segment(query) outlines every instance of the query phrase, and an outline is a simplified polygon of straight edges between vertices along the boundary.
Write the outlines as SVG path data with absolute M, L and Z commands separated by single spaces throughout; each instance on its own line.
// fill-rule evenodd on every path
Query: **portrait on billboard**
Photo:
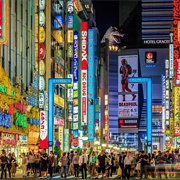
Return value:
M 118 59 L 118 118 L 118 122 L 119 128 L 137 128 L 138 108 L 138 84 L 136 83 L 129 83 L 129 78 L 132 77 L 138 77 L 138 56 L 136 55 L 131 55 L 127 56 L 119 56 Z

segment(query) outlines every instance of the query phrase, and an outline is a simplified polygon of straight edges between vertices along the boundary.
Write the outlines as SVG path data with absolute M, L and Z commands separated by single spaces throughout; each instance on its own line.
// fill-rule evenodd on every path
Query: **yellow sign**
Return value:
M 178 33 L 177 31 L 178 38 L 178 42 L 180 45 L 180 21 L 178 21 L 177 28 Z
M 45 32 L 44 27 L 39 27 L 39 42 L 41 43 L 45 42 Z
M 43 76 L 45 73 L 45 65 L 44 60 L 40 60 L 39 63 L 39 75 Z
M 67 35 L 67 39 L 68 43 L 73 43 L 73 30 L 68 30 Z
M 54 94 L 54 104 L 58 105 L 64 108 L 64 99 L 63 98 L 58 96 L 59 95 Z
M 174 127 L 178 127 L 178 125 L 180 122 L 180 87 L 174 87 Z
M 62 31 L 60 30 L 52 30 L 52 35 L 54 38 L 58 43 L 62 43 L 63 42 Z
M 174 119 L 172 118 L 170 118 L 170 136 L 173 137 L 174 137 Z

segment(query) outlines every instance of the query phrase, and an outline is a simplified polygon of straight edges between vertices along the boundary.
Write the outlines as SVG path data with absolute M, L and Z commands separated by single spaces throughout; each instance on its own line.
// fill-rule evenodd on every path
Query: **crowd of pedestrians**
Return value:
M 87 179 L 87 176 L 90 175 L 91 179 L 96 179 L 100 178 L 107 179 L 117 174 L 117 178 L 124 179 L 130 179 L 130 177 L 134 177 L 137 179 L 146 179 L 165 178 L 178 177 L 178 170 L 180 170 L 180 156 L 177 152 L 171 151 L 162 152 L 158 151 L 157 153 L 148 154 L 143 151 L 137 153 L 125 152 L 114 152 L 108 153 L 103 150 L 99 151 L 92 151 L 89 155 L 84 150 L 80 156 L 77 151 L 72 151 L 69 153 L 63 152 L 61 157 L 57 159 L 52 150 L 48 156 L 46 149 L 43 149 L 37 153 L 34 153 L 34 151 L 30 151 L 28 154 L 22 153 L 19 158 L 21 158 L 21 162 L 19 165 L 13 152 L 8 154 L 3 149 L 0 157 L 1 173 L 1 179 L 5 178 L 6 179 L 10 178 L 15 177 L 17 166 L 22 172 L 22 177 L 33 176 L 39 176 L 40 178 L 47 179 L 48 173 L 51 180 L 54 173 L 58 173 L 61 177 L 66 179 L 68 175 L 69 176 L 74 176 L 74 178 L 78 178 Z

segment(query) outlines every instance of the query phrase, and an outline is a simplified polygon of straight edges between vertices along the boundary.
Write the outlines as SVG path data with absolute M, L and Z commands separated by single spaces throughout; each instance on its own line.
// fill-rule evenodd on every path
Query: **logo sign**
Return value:
M 73 0 L 71 0 L 67 2 L 67 9 L 68 13 L 72 13 L 74 8 L 73 7 Z
M 42 43 L 40 43 L 39 46 L 39 57 L 40 59 L 44 59 L 45 57 L 45 45 Z
M 39 42 L 41 43 L 45 42 L 45 32 L 44 27 L 39 27 Z
M 45 16 L 44 11 L 40 11 L 39 14 L 39 24 L 40 26 L 44 26 L 45 24 Z
M 145 52 L 145 62 L 148 63 L 156 63 L 156 52 Z
M 45 0 L 39 0 L 39 10 L 44 10 L 45 8 Z
M 40 111 L 40 148 L 48 148 L 48 141 L 47 126 L 47 122 L 48 118 L 47 115 L 47 111 Z
M 45 65 L 44 60 L 39 60 L 39 75 L 43 76 L 45 73 Z
M 73 65 L 74 73 L 74 83 L 77 83 L 78 81 L 78 33 L 76 30 L 74 33 L 74 41 L 73 45 L 74 55 L 73 53 L 74 61 L 74 67 Z
M 7 29 L 8 31 L 8 1 L 6 0 L 0 0 L 0 44 L 5 44 L 7 42 L 8 34 Z
M 39 95 L 39 108 L 44 108 L 45 99 L 44 95 L 45 94 L 40 92 Z
M 67 18 L 67 23 L 68 21 L 67 25 L 68 23 L 68 28 L 71 29 L 73 29 L 73 25 L 74 21 L 73 15 L 68 15 Z
M 82 116 L 81 114 L 82 125 L 87 124 L 87 45 L 88 47 L 87 43 L 88 27 L 88 23 L 86 22 L 81 22 L 82 36 L 81 35 L 82 39 L 81 38 L 82 43 L 81 43 L 82 45 L 81 50 L 82 48 L 81 54 L 82 58 L 81 63 L 81 104 Z
M 39 89 L 40 91 L 44 91 L 45 89 L 45 81 L 43 76 L 39 76 Z

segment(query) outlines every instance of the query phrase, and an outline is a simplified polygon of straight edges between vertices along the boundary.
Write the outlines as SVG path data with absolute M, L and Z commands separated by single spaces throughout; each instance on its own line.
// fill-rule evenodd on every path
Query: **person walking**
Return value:
M 128 178 L 126 179 L 130 179 L 131 165 L 132 165 L 133 157 L 131 156 L 131 152 L 128 152 L 127 155 L 124 160 L 125 176 L 126 177 Z
M 17 163 L 16 158 L 14 153 L 12 153 L 11 167 L 11 171 L 12 177 L 15 177 L 16 171 L 17 165 L 18 167 Z
M 61 171 L 60 175 L 61 173 L 61 178 L 63 178 L 63 174 L 64 174 L 64 178 L 66 178 L 67 174 L 67 171 L 66 170 L 69 160 L 68 160 L 66 152 L 64 152 L 62 156 L 59 160 L 59 161 L 61 164 Z
M 126 155 L 123 151 L 119 157 L 119 165 L 122 171 L 122 178 L 126 177 L 125 176 L 124 169 L 124 160 L 126 156 Z
M 95 176 L 95 172 L 96 164 L 97 157 L 95 153 L 95 151 L 93 151 L 90 156 L 89 161 L 91 172 L 91 177 L 94 177 Z
M 21 155 L 22 161 L 22 171 L 23 177 L 26 177 L 27 175 L 27 170 L 28 160 L 25 154 L 26 153 L 22 153 Z
M 1 179 L 3 179 L 3 175 L 5 175 L 5 180 L 7 177 L 7 170 L 6 172 L 8 161 L 8 157 L 6 156 L 6 152 L 4 151 L 3 150 L 0 158 L 1 170 Z
M 11 153 L 9 153 L 8 156 L 8 162 L 7 167 L 9 175 L 9 178 L 11 178 L 11 173 L 12 163 L 11 165 L 13 158 Z
M 102 174 L 102 178 L 104 178 L 105 172 L 105 168 L 107 156 L 106 157 L 105 153 L 103 149 L 100 154 L 99 154 L 97 158 L 98 170 L 98 176 L 95 178 L 98 179 L 99 174 Z
M 88 156 L 87 156 L 85 151 L 83 151 L 82 154 L 79 159 L 79 165 L 81 166 L 82 174 L 82 179 L 87 179 L 87 170 Z
M 54 161 L 55 159 L 53 151 L 50 151 L 50 154 L 48 158 L 48 171 L 50 175 L 50 179 L 52 179 L 53 170 L 54 166 Z
M 74 157 L 73 155 L 73 159 L 72 161 L 74 168 L 74 172 L 75 178 L 78 178 L 79 176 L 79 156 L 76 150 Z
M 46 153 L 46 149 L 42 149 L 40 158 L 41 164 L 41 178 L 43 178 L 47 179 L 47 170 L 48 158 L 48 154 Z
M 141 163 L 141 170 L 140 179 L 142 179 L 144 173 L 145 176 L 145 178 L 146 180 L 148 176 L 147 167 L 149 164 L 149 160 L 148 155 L 144 152 L 146 151 L 142 151 L 140 156 L 139 159 L 138 163 Z

